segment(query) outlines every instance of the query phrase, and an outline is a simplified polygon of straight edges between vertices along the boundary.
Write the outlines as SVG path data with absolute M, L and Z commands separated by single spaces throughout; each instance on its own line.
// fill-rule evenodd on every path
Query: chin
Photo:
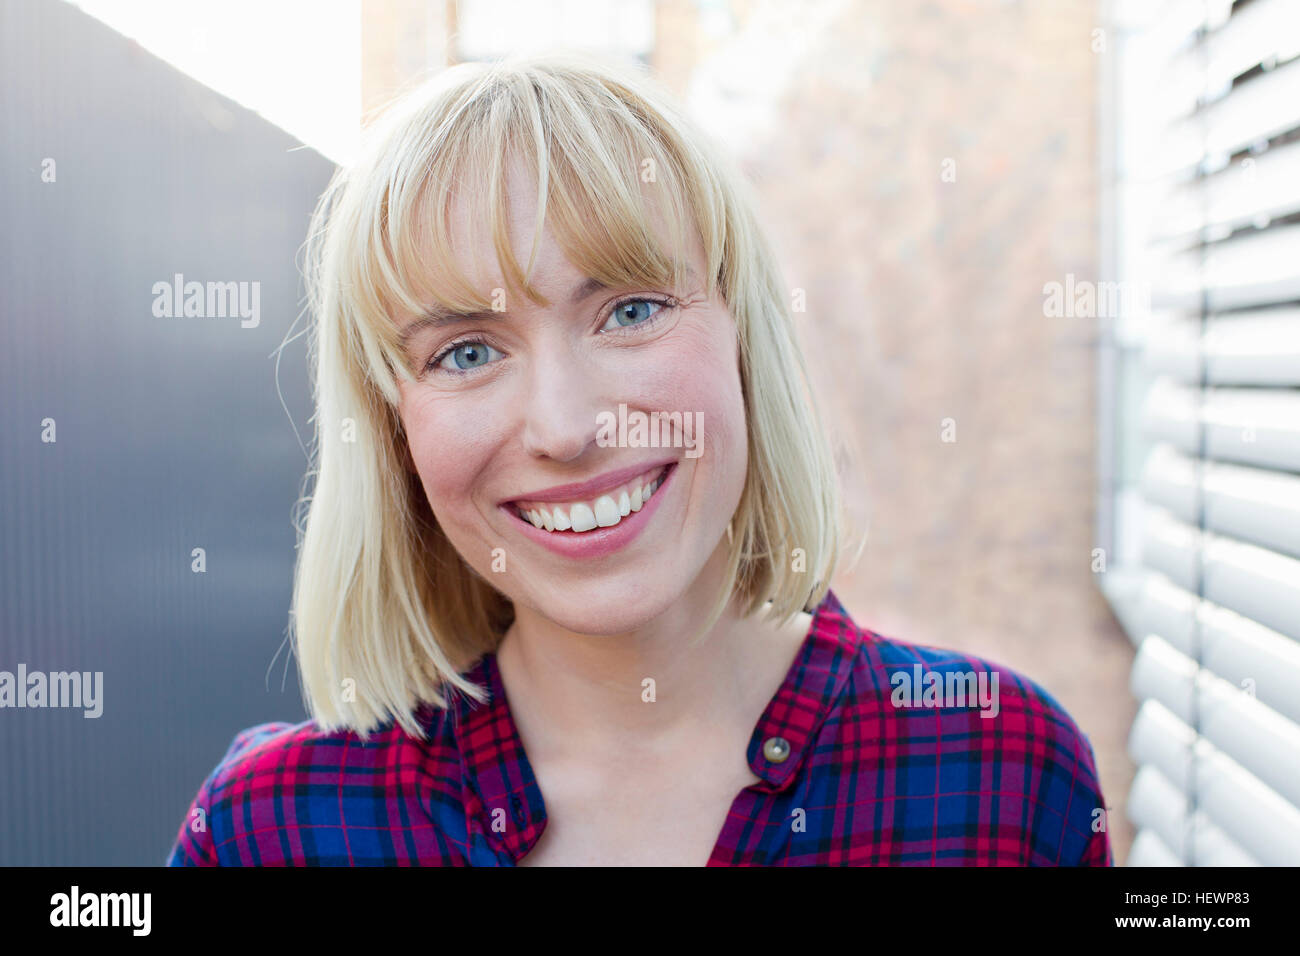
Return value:
M 536 601 L 524 596 L 519 599 L 548 620 L 565 629 L 577 633 L 593 635 L 615 635 L 635 631 L 657 618 L 681 599 L 688 583 L 648 582 L 642 574 L 635 580 L 622 583 L 611 582 L 598 575 L 579 585 L 560 588 L 562 597 L 549 590 L 546 596 Z

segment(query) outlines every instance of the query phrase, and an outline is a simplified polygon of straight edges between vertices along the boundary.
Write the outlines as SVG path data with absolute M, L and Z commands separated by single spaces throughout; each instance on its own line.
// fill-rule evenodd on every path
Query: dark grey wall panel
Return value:
M 79 710 L 0 708 L 0 864 L 160 864 L 193 794 L 238 729 L 264 720 L 305 718 L 285 636 L 295 539 L 291 517 L 307 462 L 289 416 L 308 440 L 310 411 L 303 338 L 286 348 L 277 379 L 273 354 L 302 310 L 299 254 L 311 209 L 334 167 L 281 130 L 196 82 L 60 0 L 0 0 L 0 631 L 0 670 L 103 672 L 102 717 L 86 719 Z M 156 317 L 153 287 L 180 272 L 187 281 L 260 283 L 258 326 L 243 328 L 239 317 Z M 206 573 L 191 571 L 193 548 L 206 550 Z M 44 419 L 54 419 L 56 442 L 41 441 Z M 43 182 L 45 159 L 54 160 L 55 181 Z

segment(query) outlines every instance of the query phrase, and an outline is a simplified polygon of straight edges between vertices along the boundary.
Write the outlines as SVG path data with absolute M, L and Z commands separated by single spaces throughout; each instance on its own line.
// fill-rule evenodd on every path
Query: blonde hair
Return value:
M 423 736 L 415 712 L 424 701 L 443 708 L 456 690 L 482 702 L 487 693 L 459 673 L 485 652 L 495 650 L 513 617 L 513 605 L 463 560 L 436 524 L 418 477 L 407 470 L 397 377 L 412 375 L 397 336 L 396 311 L 419 315 L 435 302 L 455 311 L 489 310 L 492 303 L 454 270 L 449 220 L 453 194 L 474 203 L 467 221 L 488 224 L 503 276 L 540 301 L 525 281 L 538 247 L 523 270 L 509 247 L 503 183 L 508 156 L 521 156 L 538 187 L 537 234 L 547 221 L 572 265 L 608 285 L 659 285 L 679 278 L 685 266 L 684 241 L 693 229 L 706 254 L 708 294 L 718 288 L 737 325 L 750 457 L 722 589 L 709 617 L 709 628 L 733 598 L 746 617 L 771 600 L 768 617 L 785 620 L 824 596 L 839 550 L 840 503 L 833 459 L 794 333 L 786 286 L 756 219 L 747 183 L 727 158 L 642 70 L 587 55 L 563 53 L 453 66 L 396 101 L 369 130 L 357 161 L 336 173 L 316 206 L 307 243 L 306 276 L 312 327 L 309 342 L 316 407 L 315 483 L 299 542 L 290 626 L 307 708 L 322 730 L 351 729 L 363 737 L 392 718 L 411 736 Z M 649 193 L 677 246 L 664 249 L 650 222 Z

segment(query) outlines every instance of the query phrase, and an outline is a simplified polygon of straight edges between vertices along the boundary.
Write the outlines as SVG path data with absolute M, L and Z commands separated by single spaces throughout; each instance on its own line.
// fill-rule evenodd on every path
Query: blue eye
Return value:
M 451 345 L 430 362 L 430 367 L 434 367 L 450 372 L 468 372 L 488 364 L 493 356 L 500 357 L 500 353 L 484 342 L 470 341 Z M 445 364 L 450 359 L 451 367 Z
M 609 320 L 622 328 L 645 324 L 670 304 L 649 299 L 629 299 L 615 305 Z M 612 331 L 608 321 L 602 331 Z
M 447 373 L 453 375 L 469 375 L 503 357 L 501 352 L 481 340 L 465 339 L 449 344 L 427 363 L 426 370 Z M 666 301 L 646 298 L 629 298 L 618 303 L 614 306 L 602 332 L 618 332 L 625 329 L 637 331 L 655 326 L 662 315 L 678 307 L 679 303 L 674 299 Z

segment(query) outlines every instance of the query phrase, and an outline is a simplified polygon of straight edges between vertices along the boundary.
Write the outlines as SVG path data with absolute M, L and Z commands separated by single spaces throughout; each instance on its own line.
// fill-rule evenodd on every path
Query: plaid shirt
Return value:
M 1026 678 L 982 659 L 898 641 L 858 627 L 830 591 L 818 608 L 803 647 L 750 737 L 747 761 L 761 781 L 739 791 L 707 865 L 1113 865 L 1092 747 L 1071 718 L 1045 690 Z M 492 694 L 486 707 L 457 694 L 446 711 L 425 704 L 417 714 L 430 739 L 416 741 L 391 722 L 364 742 L 353 731 L 321 732 L 311 723 L 265 723 L 240 732 L 219 764 L 203 783 L 170 851 L 168 865 L 514 865 L 532 849 L 546 825 L 544 801 L 509 711 L 494 655 L 488 653 L 466 673 Z M 997 692 L 997 713 L 967 697 L 964 705 L 923 693 L 921 685 L 980 674 Z

